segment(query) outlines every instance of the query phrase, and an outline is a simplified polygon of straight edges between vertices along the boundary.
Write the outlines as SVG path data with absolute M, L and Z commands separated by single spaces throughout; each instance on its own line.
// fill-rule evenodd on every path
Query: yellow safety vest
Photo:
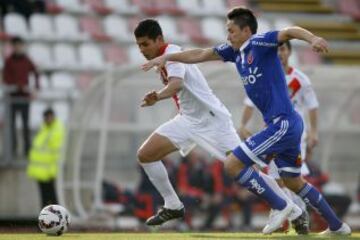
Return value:
M 34 139 L 30 152 L 29 157 L 29 164 L 27 170 L 28 176 L 42 182 L 45 182 L 56 178 L 58 170 L 58 161 L 60 156 L 61 150 L 63 143 L 65 131 L 63 124 L 59 120 L 55 119 L 53 123 L 49 126 L 45 124 L 42 124 L 41 128 Z

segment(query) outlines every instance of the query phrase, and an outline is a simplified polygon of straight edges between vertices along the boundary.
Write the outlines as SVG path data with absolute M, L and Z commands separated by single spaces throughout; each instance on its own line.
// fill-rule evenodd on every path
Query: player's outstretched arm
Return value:
M 297 39 L 305 41 L 309 43 L 315 52 L 324 53 L 328 52 L 328 48 L 329 48 L 327 41 L 321 37 L 315 35 L 309 31 L 303 28 L 296 26 L 292 26 L 294 27 L 289 27 L 279 31 L 278 36 L 278 41 L 280 42 L 284 42 L 293 39 Z
M 181 52 L 177 53 L 163 55 L 153 59 L 142 65 L 142 70 L 147 71 L 152 68 L 156 66 L 160 67 L 158 68 L 164 67 L 167 61 L 172 61 L 186 63 L 198 63 L 208 61 L 217 60 L 221 60 L 221 58 L 216 54 L 212 48 L 208 48 L 204 49 L 194 49 Z
M 168 84 L 165 87 L 158 91 L 152 91 L 146 94 L 143 99 L 141 105 L 141 107 L 145 107 L 154 105 L 158 101 L 172 97 L 179 91 L 182 89 L 183 85 L 183 80 L 179 78 L 175 77 L 171 77 Z

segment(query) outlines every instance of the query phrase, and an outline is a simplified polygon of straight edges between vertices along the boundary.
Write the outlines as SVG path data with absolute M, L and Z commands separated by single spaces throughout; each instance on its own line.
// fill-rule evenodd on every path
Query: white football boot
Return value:
M 295 204 L 291 203 L 288 202 L 285 208 L 281 210 L 272 210 L 269 216 L 269 220 L 266 226 L 262 229 L 263 234 L 270 234 L 280 228 L 283 222 L 288 218 L 291 213 L 293 209 Z
M 324 231 L 318 234 L 324 236 L 341 235 L 351 235 L 351 229 L 347 223 L 343 223 L 339 229 L 334 231 L 333 231 L 328 228 Z

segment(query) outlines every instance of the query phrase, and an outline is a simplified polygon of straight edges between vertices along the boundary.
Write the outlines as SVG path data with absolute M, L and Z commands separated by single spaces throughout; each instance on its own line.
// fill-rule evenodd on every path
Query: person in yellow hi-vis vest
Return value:
M 55 182 L 58 171 L 58 161 L 60 157 L 62 147 L 64 140 L 65 129 L 61 121 L 57 119 L 53 110 L 49 108 L 43 112 L 44 121 L 32 144 L 29 156 L 29 164 L 27 170 L 28 177 L 35 179 L 38 183 L 41 197 L 42 207 L 52 204 L 57 204 L 57 199 L 55 186 Z

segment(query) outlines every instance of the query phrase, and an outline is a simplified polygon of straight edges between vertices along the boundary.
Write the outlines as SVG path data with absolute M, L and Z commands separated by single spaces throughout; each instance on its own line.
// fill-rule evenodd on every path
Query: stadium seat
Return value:
M 225 30 L 225 22 L 222 18 L 221 20 L 217 18 L 212 17 L 208 17 L 201 20 L 201 22 L 202 30 L 205 36 L 209 39 L 217 43 L 226 41 L 227 34 Z
M 121 49 L 118 45 L 112 44 L 113 45 L 108 45 L 104 47 L 104 54 L 106 62 L 115 65 L 119 66 L 124 64 L 128 62 L 128 59 L 126 51 L 122 48 Z
M 264 33 L 270 31 L 272 29 L 271 24 L 268 20 L 260 17 L 258 17 L 258 28 L 257 32 L 260 33 Z
M 249 6 L 249 2 L 246 0 L 228 0 L 226 1 L 227 3 L 227 8 L 230 9 L 234 7 L 241 6 L 241 5 L 244 6 Z
M 77 19 L 73 16 L 66 14 L 61 14 L 54 17 L 54 22 L 56 33 L 56 35 L 57 39 L 62 40 L 76 41 L 85 40 L 86 38 L 84 34 L 80 33 L 79 26 Z
M 85 43 L 79 46 L 79 57 L 81 66 L 86 70 L 103 70 L 105 67 L 103 56 L 99 48 L 99 47 L 94 44 L 90 43 Z
M 89 7 L 90 9 L 99 14 L 104 15 L 110 14 L 112 11 L 112 9 L 106 6 L 103 0 L 83 0 L 83 3 Z
M 86 72 L 82 72 L 76 76 L 76 81 L 77 89 L 81 90 L 79 91 L 84 91 L 90 87 L 91 82 L 94 78 L 94 75 L 92 73 Z
M 110 37 L 104 33 L 101 24 L 97 18 L 89 16 L 85 16 L 80 18 L 80 26 L 81 30 L 91 37 L 95 40 L 100 41 L 109 41 L 110 39 Z
M 175 16 L 185 15 L 185 11 L 178 6 L 176 0 L 157 0 L 157 4 L 163 14 L 167 14 Z
M 209 39 L 206 38 L 203 33 L 198 20 L 195 19 L 190 17 L 186 17 L 188 18 L 180 18 L 178 22 L 180 31 L 181 32 L 185 34 L 190 38 L 192 42 L 199 44 L 205 44 L 209 43 Z
M 54 28 L 53 24 L 52 19 L 49 15 L 41 14 L 36 14 L 36 13 L 32 15 L 31 14 L 29 24 L 30 22 L 31 37 L 32 39 L 41 40 L 55 40 Z
M 73 75 L 66 72 L 57 72 L 53 74 L 52 74 L 50 78 L 52 87 L 51 92 L 55 99 L 62 99 L 71 98 L 71 99 L 75 98 L 78 94 L 78 90 L 76 85 L 74 76 Z
M 54 61 L 56 68 L 70 70 L 74 70 L 79 69 L 78 62 L 76 56 L 74 47 L 71 45 L 63 43 L 59 43 L 54 46 Z
M 146 60 L 139 50 L 137 45 L 131 45 L 128 49 L 128 53 L 129 59 L 131 64 L 137 65 L 141 65 L 141 64 L 145 63 Z
M 192 1 L 184 0 L 177 0 L 177 5 L 188 14 L 191 15 L 199 16 L 203 16 L 207 14 L 205 11 L 203 11 L 202 5 L 200 0 L 190 0 Z
M 69 116 L 69 105 L 64 101 L 56 101 L 52 106 L 55 113 L 58 118 L 65 124 L 68 122 Z
M 88 10 L 83 4 L 81 4 L 79 0 L 56 0 L 57 4 L 67 12 L 76 13 L 84 13 L 89 12 L 89 8 Z
M 103 21 L 105 33 L 110 36 L 110 37 L 119 41 L 126 42 L 133 42 L 134 40 L 133 35 L 129 32 L 128 25 L 126 19 L 123 18 L 116 15 L 110 15 L 105 17 Z
M 145 15 L 152 16 L 160 15 L 162 13 L 161 9 L 158 5 L 156 0 L 134 0 L 133 2 L 140 8 L 141 12 L 143 12 Z
M 31 43 L 28 48 L 28 52 L 30 57 L 34 62 L 37 66 L 39 68 L 45 70 L 52 70 L 54 67 L 53 59 L 51 55 L 49 47 L 47 45 L 40 43 Z
M 131 14 L 131 15 L 139 13 L 139 9 L 137 5 L 133 4 L 131 4 L 129 0 L 105 0 L 105 3 L 107 7 L 111 8 L 117 13 L 124 15 Z
M 225 16 L 224 15 L 225 12 L 226 14 L 226 7 L 223 0 L 212 0 L 210 1 L 206 0 L 204 1 L 203 2 L 203 11 L 204 11 L 209 15 Z
M 181 33 L 177 30 L 177 26 L 174 19 L 170 17 L 166 16 L 160 16 L 156 18 L 158 21 L 163 31 L 163 33 L 166 39 L 167 39 L 170 41 L 181 43 L 183 43 L 189 41 L 188 37 L 185 34 Z
M 136 16 L 132 17 L 131 17 L 127 19 L 129 28 L 131 34 L 133 34 L 135 29 L 138 24 L 142 19 L 140 17 Z
M 275 20 L 273 24 L 274 25 L 274 29 L 279 30 L 283 29 L 290 26 L 293 26 L 294 24 L 293 22 L 286 18 L 279 18 L 275 19 Z
M 25 39 L 28 39 L 29 37 L 29 33 L 27 25 L 25 18 L 21 15 L 16 13 L 11 13 L 4 16 L 4 26 L 6 33 L 12 36 L 20 36 Z
M 337 4 L 339 9 L 341 12 L 351 16 L 354 20 L 359 21 L 360 19 L 360 5 L 359 1 L 355 0 L 345 0 L 347 1 L 341 0 L 337 0 Z
M 51 75 L 51 86 L 56 90 L 65 90 L 70 91 L 76 89 L 75 79 L 74 78 L 71 74 L 64 72 L 57 72 Z

